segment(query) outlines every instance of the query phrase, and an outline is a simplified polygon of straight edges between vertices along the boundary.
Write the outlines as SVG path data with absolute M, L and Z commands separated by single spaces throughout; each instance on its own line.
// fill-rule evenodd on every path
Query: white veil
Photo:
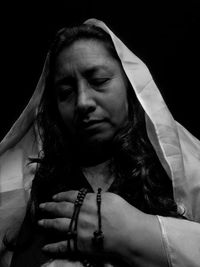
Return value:
M 103 29 L 110 34 L 126 74 L 131 83 L 137 97 L 146 112 L 146 123 L 148 135 L 153 146 L 162 164 L 173 182 L 174 196 L 175 200 L 179 206 L 183 206 L 186 212 L 186 216 L 191 219 L 198 222 L 200 221 L 200 214 L 199 210 L 200 202 L 200 141 L 190 134 L 187 130 L 174 120 L 165 103 L 146 65 L 127 48 L 102 21 L 94 19 L 89 19 L 84 23 L 93 24 Z M 36 113 L 44 88 L 46 76 L 48 72 L 48 59 L 48 54 L 40 79 L 33 95 L 24 111 L 0 144 L 0 241 L 5 230 L 8 226 L 13 224 L 16 218 L 23 219 L 24 209 L 26 206 L 32 179 L 34 175 L 35 167 L 27 164 L 29 156 L 37 155 L 39 148 L 39 140 L 35 139 L 35 131 L 34 120 Z

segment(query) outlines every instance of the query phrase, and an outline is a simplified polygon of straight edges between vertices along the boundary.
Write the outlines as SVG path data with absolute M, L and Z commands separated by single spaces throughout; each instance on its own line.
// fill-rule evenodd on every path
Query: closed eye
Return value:
M 72 87 L 68 87 L 66 88 L 60 89 L 58 93 L 58 97 L 59 101 L 63 102 L 61 101 L 63 101 L 71 99 L 69 98 L 73 96 L 74 91 Z
M 100 86 L 106 84 L 109 80 L 109 78 L 93 78 L 95 79 L 91 79 L 90 78 L 89 83 L 95 86 Z

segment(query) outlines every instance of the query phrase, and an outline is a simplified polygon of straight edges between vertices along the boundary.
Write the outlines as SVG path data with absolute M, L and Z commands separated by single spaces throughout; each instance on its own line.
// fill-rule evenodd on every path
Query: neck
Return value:
M 107 191 L 114 180 L 114 176 L 112 168 L 112 160 L 110 159 L 95 165 L 87 167 L 82 167 L 82 170 L 86 178 L 95 192 L 96 192 L 99 187 L 101 187 L 103 191 Z
M 88 145 L 83 147 L 78 145 L 75 146 L 74 153 L 74 158 L 77 165 L 77 162 L 79 166 L 83 167 L 87 167 L 96 166 L 104 162 L 105 162 L 111 158 L 112 158 L 112 148 L 110 144 L 101 144 L 99 145 Z

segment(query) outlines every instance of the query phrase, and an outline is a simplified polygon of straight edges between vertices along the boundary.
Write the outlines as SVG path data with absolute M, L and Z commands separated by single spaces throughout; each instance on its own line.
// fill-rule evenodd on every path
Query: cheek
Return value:
M 73 105 L 72 107 L 69 103 L 68 105 L 64 104 L 58 104 L 58 110 L 62 120 L 63 120 L 64 124 L 69 128 L 73 127 L 74 110 Z
M 120 98 L 118 99 L 122 101 L 115 101 L 117 102 L 112 104 L 114 104 L 114 112 L 115 118 L 118 123 L 121 123 L 127 120 L 128 118 L 128 104 L 127 99 L 120 99 Z
M 113 96 L 110 97 L 109 106 L 110 112 L 115 123 L 118 124 L 119 124 L 128 119 L 128 102 L 127 97 L 126 90 L 123 86 L 122 88 L 117 88 L 114 92 Z

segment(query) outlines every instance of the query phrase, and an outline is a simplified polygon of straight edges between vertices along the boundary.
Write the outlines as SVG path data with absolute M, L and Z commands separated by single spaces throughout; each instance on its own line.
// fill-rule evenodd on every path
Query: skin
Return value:
M 63 50 L 58 57 L 56 62 L 55 85 L 58 109 L 65 125 L 67 129 L 72 135 L 82 141 L 84 147 L 101 146 L 109 144 L 120 128 L 124 126 L 128 117 L 128 108 L 126 87 L 127 81 L 125 77 L 120 64 L 113 58 L 110 55 L 102 43 L 94 41 L 86 41 L 82 40 L 77 42 L 68 48 Z M 115 259 L 125 262 L 121 265 L 157 267 L 158 266 L 167 266 L 166 254 L 163 247 L 160 227 L 156 217 L 142 212 L 132 206 L 122 198 L 115 194 L 107 192 L 103 192 L 101 209 L 102 223 L 104 238 L 104 250 L 98 251 L 93 247 L 92 242 L 93 232 L 98 228 L 97 216 L 96 193 L 88 193 L 85 198 L 79 214 L 78 223 L 78 249 L 82 254 L 100 257 L 112 262 Z M 70 223 L 74 207 L 74 203 L 77 197 L 78 191 L 70 191 L 66 192 L 62 192 L 53 197 L 52 202 L 44 203 L 40 204 L 40 209 L 51 214 L 51 219 L 44 218 L 37 223 L 45 229 L 64 233 L 61 236 L 65 237 Z M 65 238 L 59 242 L 45 245 L 43 250 L 54 255 L 67 253 L 67 242 Z M 99 119 L 100 122 L 91 126 L 80 126 L 85 120 Z M 96 157 L 95 153 L 90 150 L 90 156 L 94 158 Z M 88 73 L 87 70 L 94 69 L 95 64 L 96 70 Z
M 111 56 L 102 43 L 92 40 L 82 40 L 76 42 L 69 47 L 61 51 L 56 60 L 56 69 L 54 81 L 54 85 L 56 92 L 58 109 L 65 126 L 72 139 L 78 144 L 77 146 L 83 153 L 83 158 L 85 158 L 86 151 L 89 151 L 89 154 L 93 160 L 96 155 L 107 155 L 105 147 L 109 147 L 114 137 L 120 129 L 124 126 L 128 119 L 127 83 L 127 79 L 123 71 L 119 62 Z M 97 149 L 98 153 L 94 153 Z
M 98 257 L 105 260 L 107 262 L 122 261 L 122 266 L 126 265 L 142 267 L 146 266 L 151 267 L 167 267 L 168 265 L 166 256 L 162 241 L 159 224 L 155 216 L 146 214 L 133 207 L 123 199 L 116 194 L 105 192 L 102 196 L 101 214 L 102 220 L 102 228 L 104 236 L 104 245 L 103 250 L 98 251 L 93 247 L 92 242 L 93 233 L 97 228 L 97 217 L 96 194 L 92 193 L 87 194 L 79 214 L 77 235 L 78 233 L 78 250 L 85 255 L 90 255 Z M 45 229 L 57 231 L 65 237 L 68 230 L 72 215 L 75 201 L 79 191 L 68 191 L 60 193 L 53 197 L 52 202 L 44 203 L 39 206 L 43 211 L 48 212 L 56 218 L 52 219 L 44 219 L 39 221 L 38 224 Z M 66 255 L 67 251 L 67 242 L 65 238 L 59 242 L 45 245 L 43 248 L 44 251 L 53 255 Z

